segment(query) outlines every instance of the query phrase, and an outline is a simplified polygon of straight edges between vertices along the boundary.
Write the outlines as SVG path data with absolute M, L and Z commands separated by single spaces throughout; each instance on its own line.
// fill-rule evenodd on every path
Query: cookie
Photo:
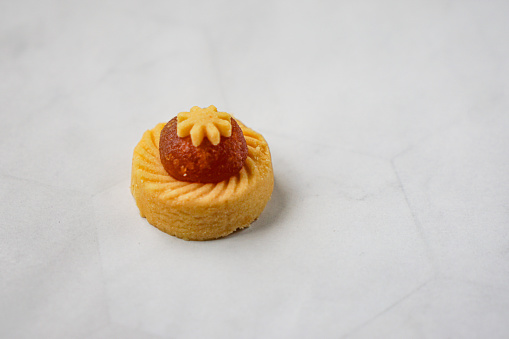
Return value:
M 132 166 L 131 191 L 142 216 L 146 218 L 148 222 L 162 231 L 185 240 L 208 240 L 223 237 L 235 231 L 249 226 L 261 213 L 270 199 L 273 189 L 274 181 L 271 157 L 269 147 L 263 136 L 230 117 L 230 128 L 225 124 L 218 129 L 219 135 L 206 126 L 211 122 L 199 117 L 192 127 L 187 126 L 178 138 L 183 139 L 168 143 L 166 139 L 168 135 L 161 132 L 168 126 L 174 133 L 173 119 L 167 124 L 161 123 L 146 132 L 134 150 Z M 188 173 L 183 180 L 172 172 L 175 168 L 166 171 L 160 154 L 178 154 L 181 160 L 176 164 L 173 157 L 166 159 L 176 165 L 180 174 Z M 223 149 L 228 140 L 231 144 L 225 152 L 209 156 L 212 165 L 204 165 L 198 161 L 208 158 L 205 155 L 219 145 Z M 218 181 L 216 174 L 210 176 L 212 181 L 208 183 L 205 168 L 214 173 L 224 162 L 228 164 L 219 173 L 231 172 L 229 176 Z M 194 108 L 187 114 L 193 117 L 193 111 L 206 110 L 218 112 L 212 105 L 205 109 Z M 240 168 L 234 174 L 232 169 L 240 160 L 244 159 Z M 235 133 L 236 124 L 243 138 L 239 142 L 239 136 L 232 138 Z M 236 147 L 244 140 L 246 153 L 242 156 L 242 146 Z M 171 146 L 169 150 L 161 152 L 160 145 Z M 189 173 L 198 174 L 192 180 L 188 180 Z M 201 127 L 196 128 L 192 134 L 191 130 L 202 122 Z M 235 156 L 228 153 L 233 147 Z M 185 143 L 185 147 L 179 146 L 181 141 Z M 189 147 L 194 147 L 187 153 Z

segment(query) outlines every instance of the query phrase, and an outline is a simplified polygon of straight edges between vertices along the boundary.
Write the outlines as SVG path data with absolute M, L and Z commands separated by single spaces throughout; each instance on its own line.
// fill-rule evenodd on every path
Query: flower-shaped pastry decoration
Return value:
M 190 135 L 192 143 L 197 148 L 206 136 L 212 145 L 218 145 L 222 136 L 226 137 L 230 137 L 232 132 L 231 118 L 230 114 L 223 112 L 218 112 L 215 106 L 212 105 L 206 108 L 202 108 L 195 106 L 191 108 L 190 112 L 182 112 L 177 115 L 177 135 L 182 138 Z

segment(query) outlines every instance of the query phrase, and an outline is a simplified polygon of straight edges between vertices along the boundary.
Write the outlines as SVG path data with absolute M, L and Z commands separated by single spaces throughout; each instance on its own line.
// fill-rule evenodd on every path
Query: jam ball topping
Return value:
M 247 157 L 248 149 L 242 130 L 235 120 L 228 113 L 218 112 L 214 105 L 204 109 L 193 107 L 190 112 L 183 112 L 168 122 L 161 132 L 159 147 L 161 162 L 166 171 L 174 178 L 181 181 L 205 183 L 215 183 L 225 180 L 238 173 L 242 168 Z

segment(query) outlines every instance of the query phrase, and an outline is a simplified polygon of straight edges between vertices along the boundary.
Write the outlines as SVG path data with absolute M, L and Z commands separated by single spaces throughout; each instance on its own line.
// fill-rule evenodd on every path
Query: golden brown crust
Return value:
M 231 117 L 231 130 L 230 137 L 221 136 L 217 145 L 214 145 L 206 138 L 202 140 L 199 146 L 194 146 L 191 136 L 181 137 L 177 136 L 177 118 L 175 117 L 167 123 L 161 132 L 159 144 L 159 151 L 162 164 L 166 171 L 177 180 L 190 182 L 211 183 L 216 183 L 225 180 L 238 173 L 243 166 L 248 152 L 246 142 L 241 129 L 235 120 Z
M 274 182 L 270 152 L 267 144 L 262 136 L 238 122 L 243 132 L 248 147 L 248 156 L 240 172 L 226 180 L 216 183 L 190 183 L 177 180 L 168 174 L 162 165 L 159 153 L 159 144 L 160 134 L 165 124 L 159 124 L 153 129 L 146 132 L 134 150 L 131 184 L 131 191 L 143 217 L 146 217 L 148 222 L 165 232 L 186 240 L 205 240 L 214 239 L 225 236 L 236 230 L 247 227 L 260 215 L 271 196 Z

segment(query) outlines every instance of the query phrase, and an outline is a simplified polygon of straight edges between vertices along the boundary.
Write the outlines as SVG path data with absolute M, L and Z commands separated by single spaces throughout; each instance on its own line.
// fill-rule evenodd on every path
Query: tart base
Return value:
M 158 145 L 161 131 L 165 124 L 159 124 L 151 130 L 146 131 L 138 144 L 134 149 L 131 180 L 131 192 L 137 203 L 141 216 L 146 218 L 148 222 L 162 231 L 185 240 L 209 240 L 227 236 L 236 230 L 248 227 L 263 211 L 272 194 L 274 182 L 270 150 L 264 138 L 258 133 L 248 128 L 237 120 L 246 140 L 248 148 L 248 156 L 242 169 L 237 175 L 218 183 L 194 183 L 179 181 L 170 176 L 161 164 Z

